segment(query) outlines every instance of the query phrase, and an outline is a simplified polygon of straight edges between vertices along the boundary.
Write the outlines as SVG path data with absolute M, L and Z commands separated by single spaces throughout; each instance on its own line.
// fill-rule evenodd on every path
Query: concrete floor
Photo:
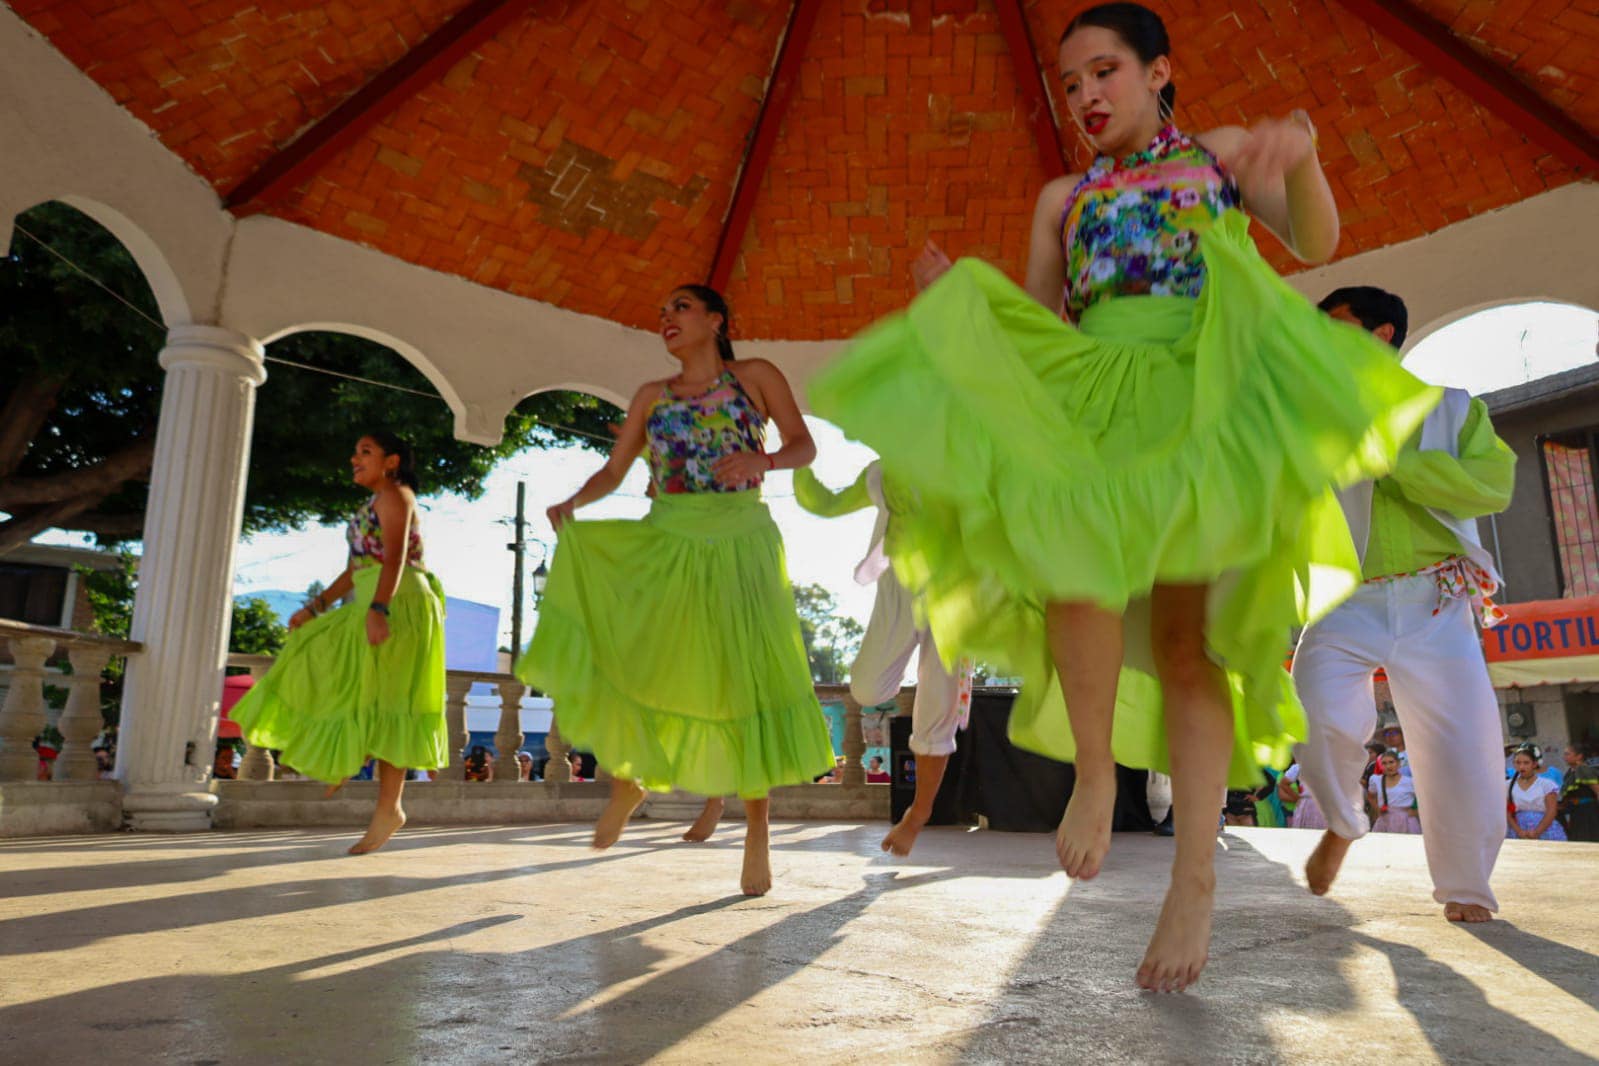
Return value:
M 884 827 L 791 822 L 774 826 L 776 891 L 756 901 L 736 895 L 741 825 L 704 847 L 675 843 L 681 825 L 642 821 L 607 855 L 590 853 L 586 825 L 414 829 L 374 856 L 345 857 L 353 833 L 322 830 L 59 838 L 0 844 L 0 1063 L 141 1063 L 772 1062 L 1274 1062 L 1577 1063 L 1599 1054 L 1599 845 L 1509 842 L 1497 878 L 1504 920 L 1472 929 L 1445 924 L 1430 897 L 1418 838 L 1382 836 L 1356 846 L 1336 897 L 1317 900 L 1302 889 L 1300 866 L 1316 834 L 1291 830 L 1231 830 L 1219 843 L 1220 903 L 1210 968 L 1195 992 L 1163 997 L 1139 993 L 1131 982 L 1163 888 L 1171 841 L 1118 835 L 1106 871 L 1096 882 L 1067 886 L 1045 837 L 932 829 L 912 860 L 888 861 L 876 849 Z

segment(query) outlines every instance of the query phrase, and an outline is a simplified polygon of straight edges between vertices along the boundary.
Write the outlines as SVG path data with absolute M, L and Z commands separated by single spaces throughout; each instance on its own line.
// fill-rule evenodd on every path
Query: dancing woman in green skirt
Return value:
M 390 432 L 376 431 L 358 439 L 351 460 L 353 481 L 374 494 L 348 523 L 349 565 L 330 585 L 289 618 L 290 637 L 270 670 L 229 713 L 251 744 L 280 751 L 283 763 L 334 786 L 358 772 L 369 758 L 377 759 L 379 796 L 368 830 L 349 852 L 357 855 L 379 849 L 407 821 L 400 802 L 407 768 L 432 770 L 448 764 L 448 741 L 444 713 L 444 593 L 436 578 L 425 568 L 415 493 L 418 486 L 411 446 Z
M 931 285 L 908 310 L 865 333 L 810 385 L 815 410 L 879 452 L 886 471 L 918 493 L 920 507 L 891 552 L 897 573 L 921 599 L 940 651 L 1001 664 L 1026 679 L 1009 725 L 1016 744 L 1076 764 L 1076 785 L 1055 844 L 1069 877 L 1095 877 L 1109 848 L 1117 762 L 1171 772 L 1177 816 L 1172 882 L 1136 981 L 1147 989 L 1180 989 L 1195 981 L 1207 957 L 1214 890 L 1215 810 L 1227 786 L 1256 788 L 1260 765 L 1282 765 L 1306 724 L 1283 664 L 1292 627 L 1358 585 L 1359 567 L 1332 488 L 1387 470 L 1399 445 L 1438 399 L 1364 332 L 1329 319 L 1287 286 L 1254 250 L 1242 206 L 1307 262 L 1331 257 L 1340 225 L 1307 116 L 1189 136 L 1174 126 L 1171 46 L 1160 17 L 1138 4 L 1111 3 L 1078 14 L 1061 38 L 1059 60 L 1069 114 L 1098 155 L 1088 170 L 1047 183 L 1036 206 L 1023 293 L 988 265 L 926 249 L 917 274 Z
M 671 292 L 660 312 L 660 336 L 682 371 L 637 390 L 607 463 L 576 494 L 546 512 L 559 537 L 535 633 L 517 671 L 520 677 L 553 697 L 562 737 L 591 752 L 613 776 L 610 802 L 594 831 L 595 848 L 611 846 L 648 790 L 681 789 L 713 797 L 736 793 L 744 800 L 747 822 L 741 889 L 751 896 L 770 890 L 767 792 L 774 786 L 808 782 L 834 765 L 830 737 L 814 692 L 779 533 L 759 495 L 762 479 L 773 469 L 802 467 L 816 451 L 786 379 L 766 360 L 733 360 L 727 304 L 713 289 L 689 284 Z M 642 521 L 572 521 L 574 510 L 614 492 L 639 454 L 646 453 L 654 492 L 649 513 Z M 770 454 L 763 449 L 767 420 L 776 421 L 785 445 Z

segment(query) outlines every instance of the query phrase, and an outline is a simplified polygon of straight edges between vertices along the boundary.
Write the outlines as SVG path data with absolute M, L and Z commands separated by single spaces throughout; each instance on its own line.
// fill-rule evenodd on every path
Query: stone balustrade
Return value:
M 0 707 L 0 781 L 35 781 L 39 758 L 31 743 L 46 724 L 44 687 L 46 676 L 68 688 L 69 698 L 56 725 L 65 740 L 54 768 L 54 781 L 95 781 L 99 775 L 91 744 L 103 728 L 100 701 L 101 675 L 112 657 L 139 654 L 143 645 L 132 641 L 0 619 L 0 641 L 4 642 L 14 663 L 5 700 Z M 45 663 L 60 651 L 65 653 L 71 666 L 71 674 L 48 668 Z

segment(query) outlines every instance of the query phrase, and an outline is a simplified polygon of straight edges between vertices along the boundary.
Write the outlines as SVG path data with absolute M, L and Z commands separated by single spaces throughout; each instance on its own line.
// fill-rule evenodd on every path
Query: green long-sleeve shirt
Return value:
M 1510 501 L 1514 478 L 1515 454 L 1494 432 L 1485 404 L 1474 397 L 1460 433 L 1458 457 L 1441 450 L 1419 450 L 1419 433 L 1401 450 L 1392 473 L 1374 484 L 1369 535 L 1363 568 L 1365 579 L 1412 572 L 1464 552 L 1458 538 L 1428 512 L 1429 507 L 1466 520 L 1502 511 Z
M 861 471 L 854 483 L 842 490 L 835 492 L 824 486 L 808 466 L 794 471 L 793 482 L 796 500 L 802 508 L 821 517 L 829 518 L 837 517 L 873 506 L 867 483 L 870 465 Z

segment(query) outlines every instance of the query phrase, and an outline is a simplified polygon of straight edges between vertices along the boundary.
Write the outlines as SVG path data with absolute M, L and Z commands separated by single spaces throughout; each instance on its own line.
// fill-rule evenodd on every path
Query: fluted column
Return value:
M 499 754 L 496 769 L 496 780 L 515 780 L 516 754 L 521 747 L 524 739 L 520 723 L 521 700 L 527 686 L 518 680 L 508 679 L 497 682 L 497 687 L 501 700 L 501 714 L 495 738 L 495 746 Z
M 862 759 L 866 749 L 864 738 L 861 705 L 847 691 L 843 697 L 845 712 L 845 724 L 843 741 L 844 763 L 841 783 L 845 785 L 865 785 L 866 773 Z
M 223 681 L 236 546 L 240 531 L 256 388 L 266 379 L 261 345 L 240 333 L 212 326 L 184 325 L 171 328 L 159 361 L 166 370 L 131 633 L 146 649 L 130 660 L 124 694 L 116 776 L 126 784 L 124 807 L 132 828 L 179 831 L 208 829 L 216 797 L 207 790 Z
M 92 645 L 70 647 L 68 653 L 73 671 L 69 682 L 69 696 L 57 726 L 65 742 L 55 764 L 54 780 L 96 780 L 100 771 L 92 749 L 92 742 L 105 726 L 100 703 L 102 674 L 111 657 L 111 649 Z
M 465 715 L 466 700 L 474 681 L 469 677 L 446 676 L 446 729 L 449 741 L 449 762 L 440 775 L 443 780 L 464 781 L 464 748 L 468 739 Z
M 45 637 L 11 638 L 10 647 L 14 664 L 5 701 L 0 708 L 0 781 L 36 781 L 39 756 L 31 743 L 46 723 L 43 689 L 44 664 L 55 648 L 55 640 Z

